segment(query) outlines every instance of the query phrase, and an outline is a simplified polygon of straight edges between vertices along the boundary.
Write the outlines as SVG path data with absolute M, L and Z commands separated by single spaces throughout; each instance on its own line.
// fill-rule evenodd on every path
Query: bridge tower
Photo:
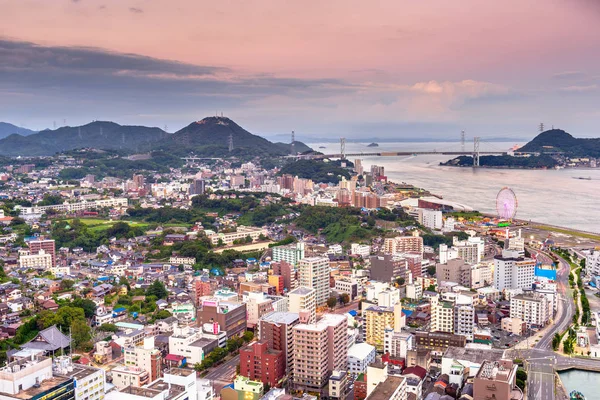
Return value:
M 465 150 L 465 132 L 463 129 L 461 132 L 461 151 L 464 152 Z
M 346 139 L 343 137 L 341 137 L 340 140 L 340 152 L 341 158 L 343 161 L 346 157 L 345 152 L 345 147 Z
M 480 165 L 480 137 L 474 137 L 474 144 L 473 163 L 473 167 L 479 167 Z
M 291 138 L 290 153 L 291 155 L 295 155 L 295 133 L 293 130 L 291 133 Z

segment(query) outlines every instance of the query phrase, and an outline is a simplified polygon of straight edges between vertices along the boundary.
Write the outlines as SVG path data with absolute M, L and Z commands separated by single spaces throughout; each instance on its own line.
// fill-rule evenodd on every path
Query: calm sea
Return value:
M 517 218 L 600 233 L 600 169 L 523 170 L 445 167 L 438 165 L 442 161 L 447 161 L 452 156 L 434 155 L 403 157 L 362 157 L 365 171 L 373 164 L 384 166 L 389 180 L 396 182 L 404 182 L 424 188 L 446 199 L 467 205 L 482 212 L 495 213 L 496 196 L 503 187 L 510 187 L 516 194 L 518 201 Z M 422 151 L 441 150 L 460 151 L 461 145 L 455 142 L 449 143 L 409 143 L 380 143 L 380 147 L 368 148 L 366 143 L 346 143 L 346 152 L 401 151 Z M 325 143 L 310 143 L 311 148 L 327 154 L 340 153 L 339 144 Z M 516 143 L 493 142 L 480 144 L 481 150 L 494 151 L 506 151 Z M 470 143 L 465 145 L 466 151 L 471 150 L 473 145 Z M 592 180 L 573 179 L 577 177 L 591 178 Z M 352 161 L 357 157 L 348 157 Z

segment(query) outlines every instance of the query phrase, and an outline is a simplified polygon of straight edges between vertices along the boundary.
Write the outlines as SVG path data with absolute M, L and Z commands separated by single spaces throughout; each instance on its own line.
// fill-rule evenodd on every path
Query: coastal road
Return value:
M 240 358 L 239 354 L 236 356 L 211 370 L 204 378 L 210 380 L 213 386 L 216 395 L 220 395 L 220 390 L 225 386 L 233 382 L 234 378 L 236 374 L 236 368 L 240 362 Z
M 549 357 L 541 357 L 543 358 L 532 359 L 534 358 L 528 360 L 529 370 L 527 380 L 527 391 L 529 399 L 535 399 L 554 400 L 554 359 Z

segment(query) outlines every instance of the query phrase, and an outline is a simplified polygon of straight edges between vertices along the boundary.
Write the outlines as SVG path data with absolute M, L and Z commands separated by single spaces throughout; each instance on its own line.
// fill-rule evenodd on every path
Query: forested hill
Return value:
M 553 129 L 541 133 L 524 146 L 519 149 L 519 151 L 528 152 L 537 152 L 541 153 L 558 152 L 562 152 L 565 156 L 580 157 L 600 157 L 600 138 L 576 138 L 563 130 L 557 129 Z

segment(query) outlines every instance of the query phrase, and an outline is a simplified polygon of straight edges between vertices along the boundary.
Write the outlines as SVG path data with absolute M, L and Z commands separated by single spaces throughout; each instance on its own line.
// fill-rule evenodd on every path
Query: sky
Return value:
M 506 0 L 502 1 L 394 0 L 255 0 L 251 1 L 149 0 L 0 0 L 0 120 L 35 130 L 66 124 L 73 126 L 96 120 L 111 120 L 123 124 L 157 126 L 172 132 L 207 116 L 223 113 L 250 131 L 264 136 L 287 135 L 294 129 L 299 137 L 327 138 L 459 138 L 462 129 L 468 137 L 533 137 L 540 123 L 560 128 L 580 137 L 600 137 L 600 2 L 595 0 Z

